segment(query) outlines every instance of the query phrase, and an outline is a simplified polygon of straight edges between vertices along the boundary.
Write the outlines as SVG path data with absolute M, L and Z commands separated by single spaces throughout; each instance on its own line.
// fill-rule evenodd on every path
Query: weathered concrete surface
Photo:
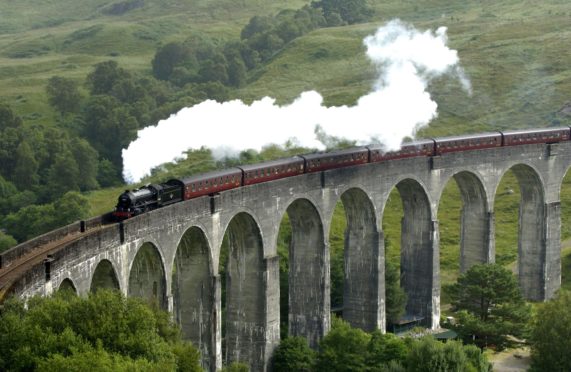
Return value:
M 384 328 L 384 247 L 380 222 L 390 191 L 395 188 L 400 192 L 404 209 L 401 253 L 403 285 L 409 297 L 408 314 L 425 316 L 433 328 L 439 325 L 440 299 L 438 206 L 444 185 L 454 180 L 458 183 L 464 204 L 462 215 L 462 270 L 477 262 L 492 262 L 494 258 L 494 201 L 496 189 L 506 171 L 514 169 L 522 189 L 519 254 L 520 285 L 528 299 L 545 300 L 560 287 L 560 218 L 559 191 L 562 180 L 571 163 L 571 142 L 555 145 L 530 145 L 457 153 L 431 158 L 405 159 L 309 174 L 228 191 L 213 198 L 205 197 L 174 205 L 125 221 L 123 233 L 117 224 L 87 236 L 54 254 L 50 280 L 46 281 L 43 265 L 39 265 L 28 272 L 13 288 L 18 295 L 47 294 L 57 289 L 64 280 L 82 295 L 105 281 L 96 271 L 101 262 L 109 262 L 121 292 L 155 299 L 174 314 L 184 333 L 203 353 L 203 365 L 211 370 L 221 367 L 223 360 L 241 360 L 249 362 L 253 370 L 265 370 L 274 348 L 279 342 L 279 267 L 276 248 L 279 225 L 287 212 L 292 224 L 292 245 L 290 249 L 289 329 L 294 334 L 305 336 L 313 345 L 329 330 L 329 234 L 332 215 L 337 202 L 343 202 L 347 215 L 346 243 L 345 314 L 351 323 L 364 329 Z M 223 320 L 221 305 L 220 250 L 226 233 L 230 243 L 230 259 L 227 267 L 226 290 L 227 312 Z M 222 321 L 227 329 L 223 344 Z

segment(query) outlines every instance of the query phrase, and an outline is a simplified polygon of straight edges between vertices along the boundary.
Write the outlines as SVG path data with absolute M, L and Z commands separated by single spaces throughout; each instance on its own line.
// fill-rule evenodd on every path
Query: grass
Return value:
M 191 35 L 199 33 L 221 40 L 238 39 L 241 29 L 254 14 L 274 14 L 282 8 L 298 8 L 303 5 L 303 1 L 220 0 L 146 1 L 144 7 L 128 12 L 121 16 L 108 16 L 101 10 L 112 2 L 105 0 L 86 1 L 52 0 L 39 3 L 30 0 L 15 2 L 0 2 L 0 84 L 4 88 L 0 92 L 0 102 L 9 103 L 19 115 L 26 118 L 27 123 L 35 122 L 52 123 L 55 116 L 48 104 L 44 91 L 47 80 L 54 75 L 64 76 L 82 82 L 95 64 L 112 58 L 126 69 L 144 74 L 151 74 L 151 61 L 158 46 L 169 41 L 186 39 Z

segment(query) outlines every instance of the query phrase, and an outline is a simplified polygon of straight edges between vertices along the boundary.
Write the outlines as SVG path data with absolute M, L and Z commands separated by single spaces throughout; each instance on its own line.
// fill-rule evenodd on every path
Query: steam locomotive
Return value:
M 568 127 L 551 129 L 508 131 L 422 140 L 404 143 L 399 150 L 385 152 L 380 144 L 341 150 L 332 152 L 307 154 L 256 164 L 242 166 L 193 176 L 182 179 L 172 179 L 160 184 L 152 184 L 133 190 L 128 190 L 120 195 L 113 216 L 118 221 L 158 208 L 178 202 L 235 188 L 303 174 L 362 164 L 414 157 L 425 157 L 436 156 L 448 153 L 498 147 L 531 144 L 546 144 L 569 141 L 571 136 L 571 129 Z

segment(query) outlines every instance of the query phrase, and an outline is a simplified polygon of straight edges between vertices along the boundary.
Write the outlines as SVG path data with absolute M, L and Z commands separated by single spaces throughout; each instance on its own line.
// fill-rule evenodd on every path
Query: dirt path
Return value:
M 491 363 L 492 363 L 494 372 L 516 372 L 527 371 L 530 366 L 530 352 L 528 347 L 522 347 L 524 348 L 512 349 L 497 353 L 493 353 L 488 356 Z

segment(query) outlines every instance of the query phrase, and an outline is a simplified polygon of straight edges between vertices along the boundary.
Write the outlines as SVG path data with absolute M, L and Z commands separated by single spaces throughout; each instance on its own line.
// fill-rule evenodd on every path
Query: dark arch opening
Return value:
M 136 255 L 130 270 L 128 296 L 140 297 L 158 305 L 162 309 L 167 309 L 165 273 L 161 257 L 156 247 L 151 243 L 146 242 L 142 245 Z
M 315 207 L 307 199 L 300 199 L 293 202 L 287 209 L 287 215 L 283 220 L 288 220 L 291 233 L 287 248 L 287 292 L 280 295 L 282 299 L 287 296 L 287 307 L 288 333 L 292 336 L 304 336 L 312 347 L 317 347 L 318 342 L 328 330 L 330 321 L 329 308 L 329 294 L 327 290 L 329 281 L 323 227 L 320 217 Z M 285 228 L 283 224 L 279 232 L 283 234 Z
M 359 189 L 354 188 L 348 190 L 341 195 L 340 205 L 336 206 L 336 214 L 344 210 L 344 219 L 334 213 L 334 220 L 331 224 L 330 238 L 335 242 L 339 241 L 337 236 L 342 228 L 342 246 L 331 249 L 336 253 L 332 257 L 332 270 L 336 279 L 332 300 L 337 304 L 341 299 L 342 317 L 353 326 L 369 331 L 379 328 L 384 330 L 384 268 L 382 264 L 384 257 L 383 249 L 380 245 L 377 218 L 372 204 L 365 192 Z M 339 266 L 339 259 L 341 259 L 342 269 L 342 282 L 337 284 L 339 268 L 333 265 Z M 338 298 L 341 293 L 343 298 Z
M 230 222 L 224 237 L 227 253 L 221 248 L 219 273 L 224 276 L 222 289 L 224 297 L 222 314 L 223 330 L 223 359 L 226 364 L 239 361 L 249 364 L 252 370 L 262 370 L 264 362 L 259 356 L 264 355 L 266 341 L 266 313 L 265 308 L 266 304 L 264 280 L 265 276 L 265 266 L 263 256 L 263 245 L 260 231 L 254 219 L 246 213 L 239 213 Z
M 77 291 L 74 284 L 71 279 L 67 278 L 66 277 L 61 283 L 58 289 L 58 292 L 65 292 L 72 293 L 76 295 L 77 295 Z
M 120 288 L 118 280 L 114 269 L 111 262 L 105 259 L 99 262 L 94 272 L 90 288 L 90 292 L 94 292 L 99 289 L 108 289 L 119 290 Z
M 399 320 L 387 303 L 387 316 L 392 315 L 395 319 L 388 319 L 387 326 L 389 330 L 398 331 L 396 323 L 400 321 L 405 321 L 409 324 L 422 324 L 428 326 L 433 326 L 438 323 L 440 290 L 435 272 L 438 272 L 438 260 L 434 257 L 433 228 L 429 201 L 425 191 L 417 181 L 410 179 L 406 179 L 399 182 L 390 194 L 383 212 L 383 229 L 385 241 L 387 269 L 387 277 L 391 271 L 390 266 L 397 267 L 400 279 L 400 286 L 406 295 L 406 304 L 404 314 Z
M 512 167 L 503 177 L 497 189 L 494 204 L 496 219 L 496 261 L 501 264 L 508 265 L 517 257 L 517 264 L 511 267 L 517 272 L 522 295 L 529 300 L 542 300 L 545 294 L 544 285 L 544 244 L 544 231 L 545 209 L 543 186 L 541 180 L 535 171 L 527 165 L 520 164 Z
M 483 185 L 476 175 L 470 172 L 464 171 L 454 175 L 453 180 L 449 180 L 442 192 L 438 208 L 438 215 L 440 238 L 440 264 L 442 284 L 446 282 L 457 278 L 458 274 L 466 271 L 475 264 L 490 262 L 493 258 L 490 251 L 490 215 L 488 211 L 486 195 Z
M 561 288 L 567 290 L 571 290 L 571 171 L 568 169 L 562 181 L 560 192 L 561 214 L 561 237 L 560 235 L 561 243 Z
M 201 351 L 202 359 L 202 367 L 206 370 L 210 370 L 215 364 L 215 352 L 212 347 L 213 322 L 214 289 L 210 266 L 209 246 L 205 235 L 202 230 L 196 227 L 191 227 L 184 234 L 177 248 L 172 273 L 172 292 L 174 312 L 174 318 L 181 328 L 183 338 L 190 341 Z

